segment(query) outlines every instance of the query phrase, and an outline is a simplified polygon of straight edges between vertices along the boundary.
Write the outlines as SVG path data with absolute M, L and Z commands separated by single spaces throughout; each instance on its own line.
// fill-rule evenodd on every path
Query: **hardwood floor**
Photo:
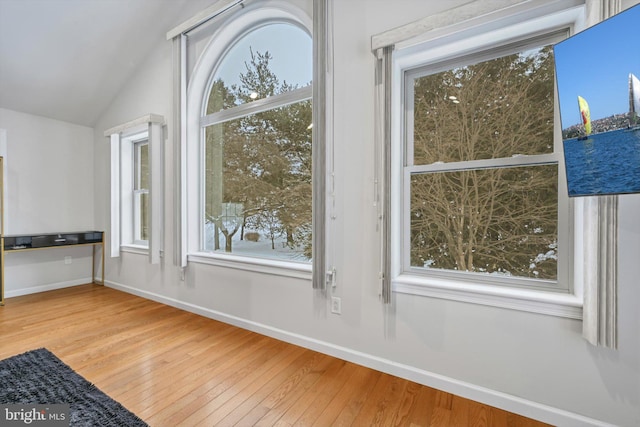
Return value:
M 0 359 L 44 346 L 79 373 L 153 426 L 343 426 L 541 426 L 545 424 L 338 359 L 161 304 L 97 285 L 84 285 L 48 292 L 7 299 L 5 307 L 0 307 Z

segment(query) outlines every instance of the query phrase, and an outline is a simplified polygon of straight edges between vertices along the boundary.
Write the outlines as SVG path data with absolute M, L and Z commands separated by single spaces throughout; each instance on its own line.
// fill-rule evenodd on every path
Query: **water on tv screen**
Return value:
M 596 25 L 574 35 L 554 46 L 555 66 L 559 100 L 566 174 L 569 196 L 579 196 L 636 193 L 640 192 L 640 50 L 637 40 L 637 34 L 640 23 L 640 5 L 636 5 Z

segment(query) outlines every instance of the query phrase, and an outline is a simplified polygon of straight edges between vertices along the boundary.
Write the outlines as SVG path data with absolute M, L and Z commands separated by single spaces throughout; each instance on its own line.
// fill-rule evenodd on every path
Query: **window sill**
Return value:
M 479 284 L 471 284 L 448 280 L 420 277 L 408 275 L 400 275 L 391 282 L 394 292 L 438 298 L 510 309 L 560 317 L 582 320 L 582 299 L 574 295 L 540 291 L 536 291 Z
M 147 255 L 149 254 L 149 250 L 148 246 L 137 245 L 131 244 L 127 244 L 129 245 L 121 245 L 120 247 L 120 251 L 122 252 L 138 254 L 143 255 Z
M 228 254 L 220 254 L 201 252 L 188 254 L 188 262 L 211 265 L 266 274 L 295 278 L 312 281 L 312 268 L 311 264 L 300 263 L 268 259 L 254 258 Z

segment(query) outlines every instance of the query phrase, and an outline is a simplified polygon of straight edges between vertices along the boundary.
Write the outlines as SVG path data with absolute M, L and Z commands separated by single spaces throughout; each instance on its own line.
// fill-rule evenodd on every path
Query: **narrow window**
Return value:
M 163 133 L 164 117 L 150 114 L 104 131 L 110 139 L 111 151 L 111 226 L 109 242 L 111 257 L 118 257 L 122 251 L 148 255 L 151 263 L 156 264 L 161 261 L 163 238 L 162 226 L 163 222 L 162 208 L 163 204 Z

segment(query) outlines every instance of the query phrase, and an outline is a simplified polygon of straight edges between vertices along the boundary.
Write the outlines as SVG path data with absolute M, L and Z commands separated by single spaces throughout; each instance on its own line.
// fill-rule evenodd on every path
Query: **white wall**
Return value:
M 640 262 L 640 222 L 640 196 L 620 196 L 620 349 L 616 351 L 593 348 L 582 339 L 580 321 L 423 297 L 396 294 L 392 308 L 388 310 L 379 302 L 377 276 L 378 245 L 373 204 L 373 93 L 374 59 L 370 51 L 370 36 L 466 1 L 441 2 L 436 0 L 343 0 L 334 2 L 335 54 L 335 86 L 336 208 L 334 256 L 338 272 L 336 294 L 342 298 L 342 316 L 330 314 L 325 299 L 313 292 L 309 281 L 190 263 L 184 281 L 174 264 L 174 156 L 172 110 L 171 43 L 161 39 L 143 67 L 99 121 L 95 129 L 95 192 L 106 196 L 96 199 L 96 223 L 99 228 L 108 230 L 109 152 L 104 130 L 149 113 L 162 114 L 167 120 L 166 158 L 165 259 L 161 266 L 150 266 L 145 256 L 126 253 L 119 258 L 107 260 L 107 282 L 113 286 L 361 363 L 555 424 L 584 425 L 596 419 L 623 426 L 640 425 L 640 319 L 635 306 L 640 299 Z M 194 3 L 190 15 L 200 10 Z
M 0 128 L 6 130 L 6 153 L 4 165 L 6 169 L 5 234 L 26 234 L 91 230 L 94 226 L 94 174 L 93 167 L 94 155 L 93 132 L 91 128 L 0 108 Z M 56 248 L 26 253 L 7 253 L 5 257 L 5 296 L 10 297 L 30 292 L 87 282 L 91 276 L 91 248 Z M 71 264 L 63 263 L 67 255 L 72 257 Z

